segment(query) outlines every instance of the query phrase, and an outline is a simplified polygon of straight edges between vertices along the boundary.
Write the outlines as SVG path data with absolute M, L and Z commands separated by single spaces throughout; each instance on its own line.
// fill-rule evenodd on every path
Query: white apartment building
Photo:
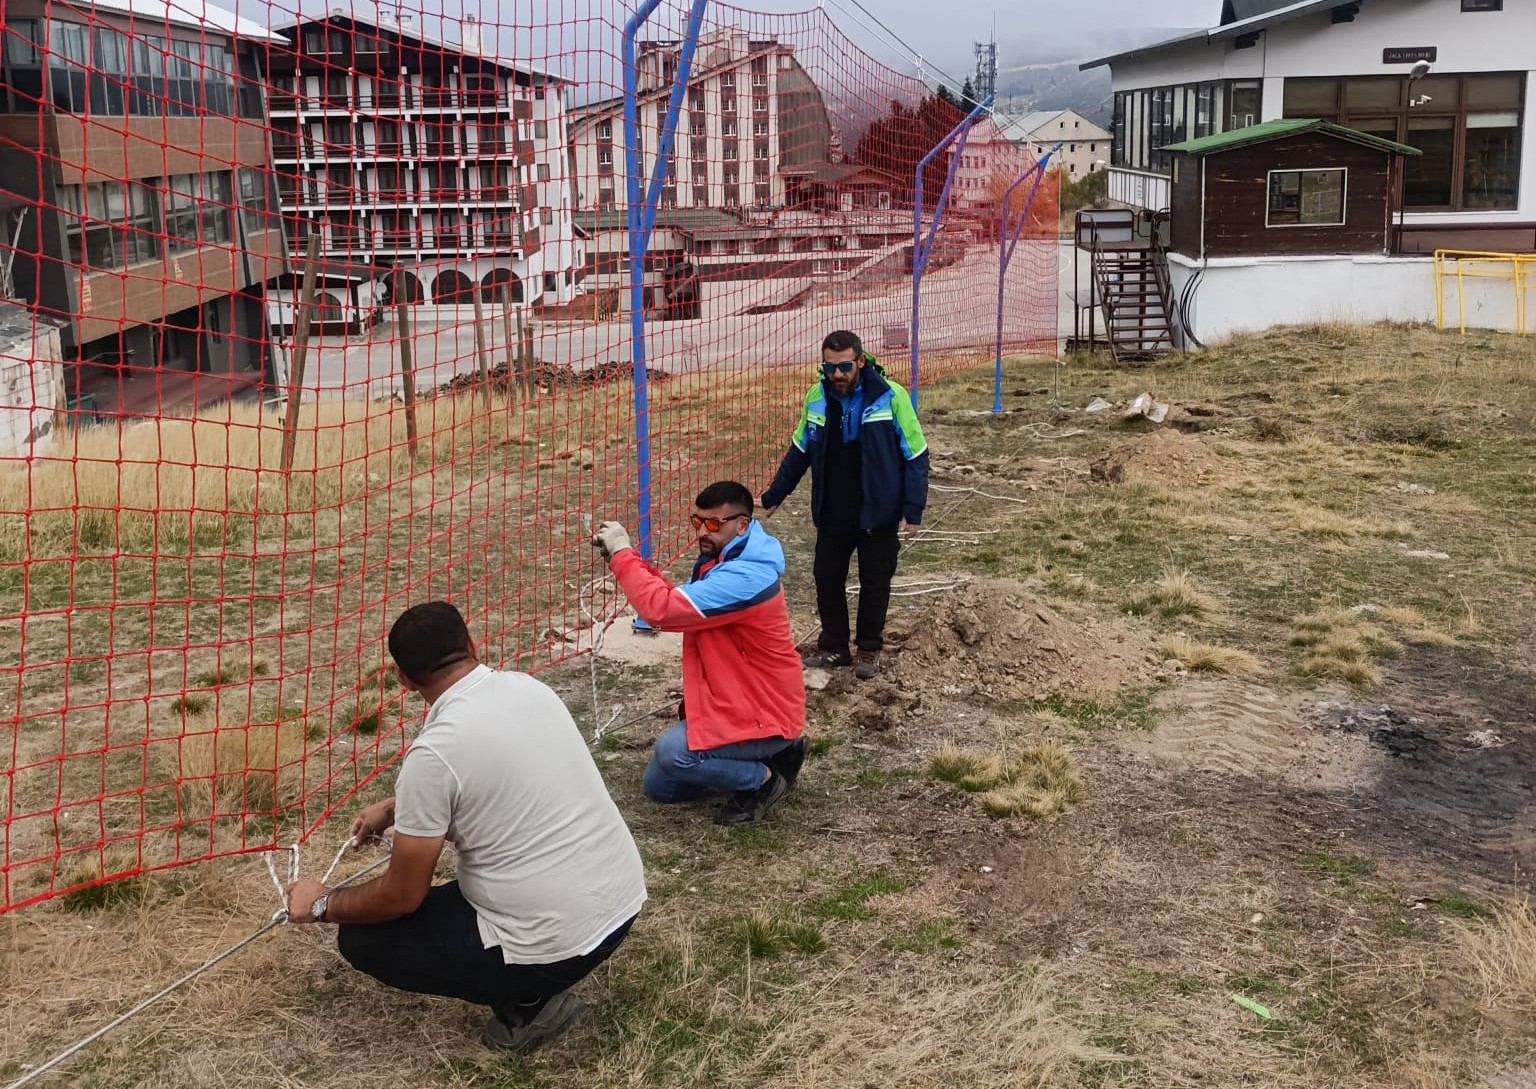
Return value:
M 1055 111 L 1035 111 L 1025 115 L 1004 128 L 1009 137 L 1025 146 L 1037 160 L 1055 149 L 1050 163 L 1065 177 L 1075 180 L 1108 167 L 1111 152 L 1112 134 L 1075 110 L 1066 109 Z
M 274 166 L 293 253 L 303 253 L 306 235 L 318 232 L 327 268 L 394 280 L 396 268 L 412 302 L 468 303 L 476 290 L 488 301 L 551 305 L 569 302 L 579 293 L 578 272 L 586 264 L 585 245 L 573 226 L 563 79 L 528 65 L 499 59 L 482 51 L 478 24 L 467 18 L 460 26 L 460 41 L 445 41 L 403 20 L 365 21 L 340 10 L 278 29 L 287 43 L 272 48 L 270 105 Z
M 744 32 L 728 28 L 702 37 L 694 54 L 690 81 L 681 108 L 660 202 L 666 208 L 779 208 L 787 201 L 784 171 L 830 161 L 831 127 L 822 95 L 788 44 L 751 38 Z M 621 96 L 570 109 L 570 159 L 577 206 L 591 211 L 627 207 L 623 103 Z M 638 57 L 639 148 L 643 158 L 641 182 L 647 185 L 654 169 L 671 88 L 681 55 L 680 41 L 641 42 Z

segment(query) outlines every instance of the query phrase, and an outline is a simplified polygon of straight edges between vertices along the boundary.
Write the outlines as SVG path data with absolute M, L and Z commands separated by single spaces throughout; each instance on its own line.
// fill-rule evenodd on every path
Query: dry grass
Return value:
M 1350 540 L 1372 532 L 1374 528 L 1367 521 L 1341 514 L 1323 507 L 1296 503 L 1282 505 L 1277 513 L 1276 526 L 1280 530 L 1295 533 L 1305 537 L 1337 541 Z
M 1511 1011 L 1525 1016 L 1536 1007 L 1536 915 L 1529 900 L 1504 905 L 1496 909 L 1490 922 L 1463 924 L 1460 936 L 1462 947 L 1476 974 L 1486 1008 Z
M 1296 670 L 1304 676 L 1337 678 L 1363 687 L 1373 686 L 1381 683 L 1381 673 L 1376 663 L 1381 659 L 1396 657 L 1402 653 L 1402 645 L 1387 635 L 1381 627 L 1364 619 L 1362 614 L 1350 610 L 1333 608 L 1302 615 L 1292 622 L 1291 645 L 1303 651 Z
M 1219 606 L 1215 598 L 1199 589 L 1191 576 L 1182 571 L 1168 570 L 1156 581 L 1151 588 L 1136 595 L 1130 600 L 1130 612 L 1140 615 L 1154 613 L 1166 618 L 1186 617 L 1205 618 L 1218 612 Z
M 992 817 L 1024 816 L 1047 822 L 1052 821 L 1083 799 L 1083 784 L 1069 753 L 1057 742 L 1045 742 L 1013 753 L 991 754 L 946 747 L 934 756 L 928 767 L 932 775 L 970 792 L 981 794 L 980 805 Z
M 1250 675 L 1262 671 L 1262 664 L 1256 656 L 1244 650 L 1203 643 L 1183 635 L 1163 637 L 1158 644 L 1159 652 L 1165 657 L 1179 660 L 1190 672 L 1220 675 Z
M 302 713 L 279 716 L 270 721 L 214 726 L 204 731 L 184 734 L 179 743 L 179 764 L 176 772 L 183 808 L 192 820 L 247 813 L 277 814 L 296 804 L 300 796 L 307 745 L 308 724 Z

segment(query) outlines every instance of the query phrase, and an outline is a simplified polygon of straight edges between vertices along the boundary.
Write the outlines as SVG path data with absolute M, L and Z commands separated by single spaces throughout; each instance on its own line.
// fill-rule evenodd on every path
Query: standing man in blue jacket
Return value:
M 907 391 L 886 376 L 854 332 L 834 331 L 822 344 L 822 377 L 806 394 L 797 428 L 775 478 L 761 499 L 762 514 L 769 517 L 794 489 L 808 468 L 812 473 L 812 518 L 817 530 L 814 570 L 821 630 L 816 649 L 803 657 L 806 664 L 826 668 L 853 665 L 857 677 L 868 679 L 878 675 L 892 580 L 897 567 L 901 537 L 915 533 L 926 505 L 929 469 L 927 445 Z M 852 554 L 858 555 L 860 589 L 854 638 L 857 655 L 849 655 L 850 628 L 846 584 Z

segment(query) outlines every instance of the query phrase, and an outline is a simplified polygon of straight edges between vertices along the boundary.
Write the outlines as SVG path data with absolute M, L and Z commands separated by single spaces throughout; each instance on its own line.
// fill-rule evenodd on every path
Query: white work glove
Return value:
M 633 547 L 626 528 L 618 521 L 605 521 L 599 525 L 591 540 L 592 545 L 600 549 L 605 560 L 609 560 L 619 552 Z

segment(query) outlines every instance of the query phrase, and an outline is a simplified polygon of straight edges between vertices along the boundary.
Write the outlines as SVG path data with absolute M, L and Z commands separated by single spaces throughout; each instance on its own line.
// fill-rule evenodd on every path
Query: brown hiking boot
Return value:
M 857 653 L 854 662 L 854 672 L 856 677 L 860 679 L 872 679 L 880 673 L 881 650 L 864 650 L 860 649 Z

